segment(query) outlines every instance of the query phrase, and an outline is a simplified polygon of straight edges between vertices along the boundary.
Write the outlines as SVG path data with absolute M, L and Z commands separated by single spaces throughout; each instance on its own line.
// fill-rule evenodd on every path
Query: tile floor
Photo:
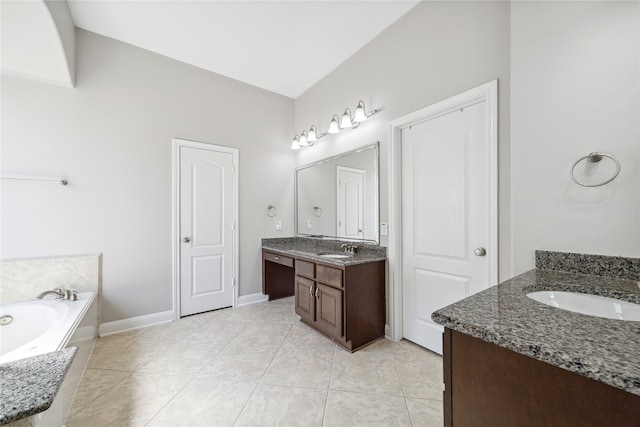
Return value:
M 175 323 L 99 338 L 67 421 L 66 427 L 113 426 L 434 426 L 442 426 L 442 358 L 407 341 L 396 343 L 384 339 L 351 355 L 319 333 L 300 322 L 294 311 L 292 297 L 238 308 L 215 311 L 184 318 Z

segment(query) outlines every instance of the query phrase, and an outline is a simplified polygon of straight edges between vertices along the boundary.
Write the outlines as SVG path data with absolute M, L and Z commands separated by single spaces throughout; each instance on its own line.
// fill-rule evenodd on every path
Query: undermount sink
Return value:
M 340 259 L 344 259 L 351 258 L 351 255 L 343 254 L 322 253 L 321 253 L 320 253 L 316 255 L 323 258 Z
M 640 321 L 640 304 L 637 304 L 612 298 L 589 294 L 563 291 L 534 291 L 526 294 L 526 296 L 534 300 L 553 307 L 582 314 L 611 319 L 629 321 Z

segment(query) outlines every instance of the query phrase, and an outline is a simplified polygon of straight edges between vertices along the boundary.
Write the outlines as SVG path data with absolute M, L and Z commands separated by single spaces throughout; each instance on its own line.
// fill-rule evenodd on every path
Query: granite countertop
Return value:
M 50 407 L 77 352 L 77 346 L 11 362 L 0 365 L 0 426 L 44 411 Z
M 339 266 L 346 266 L 386 260 L 386 248 L 380 246 L 355 242 L 344 242 L 340 241 L 295 237 L 295 238 L 262 239 L 262 248 L 285 255 L 296 256 L 307 258 L 317 262 Z M 339 246 L 344 243 L 352 243 L 358 247 L 357 252 L 349 258 L 339 259 L 321 257 L 317 253 L 325 253 L 344 254 L 344 250 Z
M 585 315 L 551 307 L 527 298 L 526 293 L 536 290 L 564 290 L 588 293 L 640 303 L 640 283 L 634 275 L 612 274 L 618 277 L 549 270 L 537 268 L 434 312 L 432 316 L 434 321 L 444 326 L 519 353 L 602 382 L 640 396 L 640 322 L 608 319 Z M 570 264 L 578 258 L 565 256 L 559 266 L 549 262 L 548 253 L 537 253 L 536 266 L 576 271 L 589 271 Z M 636 259 L 634 269 L 639 265 Z

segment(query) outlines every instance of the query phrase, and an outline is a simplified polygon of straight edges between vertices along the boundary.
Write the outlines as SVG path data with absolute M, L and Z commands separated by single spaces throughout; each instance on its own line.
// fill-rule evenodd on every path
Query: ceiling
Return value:
M 160 1 L 68 0 L 70 12 L 77 27 L 115 39 L 294 99 L 328 74 L 417 4 L 420 1 L 367 1 L 306 1 L 302 0 L 276 1 L 190 1 L 180 0 Z

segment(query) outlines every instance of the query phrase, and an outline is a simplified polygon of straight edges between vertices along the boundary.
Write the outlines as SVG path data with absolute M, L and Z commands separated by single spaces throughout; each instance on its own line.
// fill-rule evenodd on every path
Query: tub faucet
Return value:
M 48 295 L 56 295 L 56 299 L 61 299 L 73 301 L 77 301 L 77 291 L 67 290 L 60 288 L 56 288 L 53 290 L 51 290 L 40 293 L 36 298 L 41 299 Z

